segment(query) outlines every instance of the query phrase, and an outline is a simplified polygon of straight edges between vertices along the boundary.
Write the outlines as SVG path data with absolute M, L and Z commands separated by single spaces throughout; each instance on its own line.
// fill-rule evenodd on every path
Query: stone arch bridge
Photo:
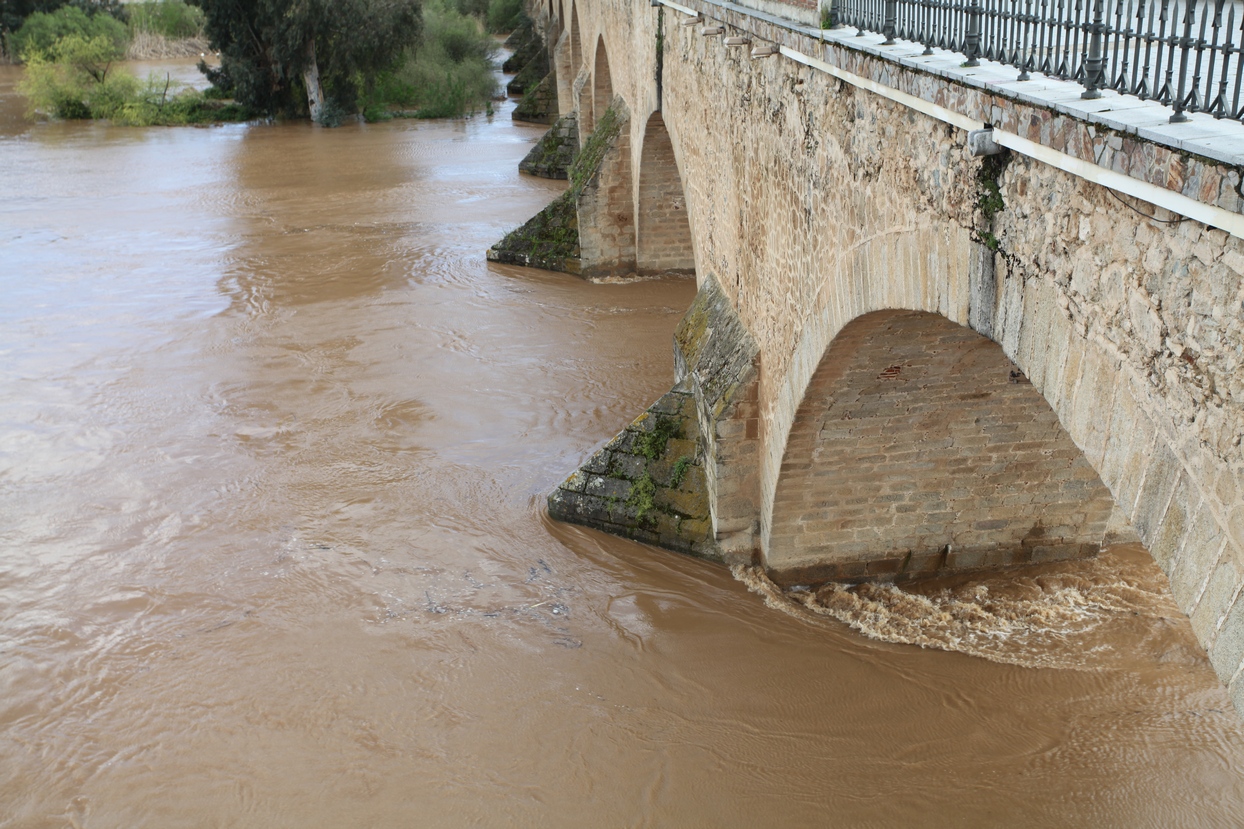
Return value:
M 959 70 L 960 57 L 922 66 L 912 50 L 892 54 L 875 38 L 813 28 L 820 11 L 800 0 L 753 0 L 757 8 L 699 0 L 534 0 L 537 29 L 549 57 L 550 131 L 534 155 L 574 146 L 567 193 L 488 252 L 491 259 L 591 274 L 694 272 L 700 289 L 675 338 L 676 386 L 549 496 L 552 515 L 732 563 L 759 562 L 780 584 L 825 579 L 899 578 L 950 568 L 977 568 L 1094 554 L 1108 532 L 1133 530 L 1163 570 L 1218 673 L 1244 711 L 1244 452 L 1244 220 L 1241 193 L 1244 125 L 1195 119 L 1186 135 L 1228 138 L 1200 144 L 1118 121 L 1129 104 L 1110 92 L 1090 106 L 1048 84 L 1044 102 L 992 69 Z M 968 133 L 989 126 L 985 143 L 1005 152 L 973 156 Z

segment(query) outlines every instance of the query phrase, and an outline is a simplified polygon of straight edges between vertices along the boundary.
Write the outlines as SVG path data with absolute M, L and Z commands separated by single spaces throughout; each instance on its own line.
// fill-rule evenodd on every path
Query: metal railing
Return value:
M 1019 68 L 1018 80 L 1028 80 L 1033 73 L 1082 83 L 1085 98 L 1099 98 L 1103 88 L 1173 107 L 1172 122 L 1187 121 L 1187 112 L 1206 112 L 1216 118 L 1244 121 L 1244 61 L 1240 58 L 1244 39 L 1244 0 L 834 0 L 832 15 L 835 23 L 885 35 L 887 46 L 899 39 L 924 45 L 926 55 L 936 48 L 966 55 L 965 66 L 977 66 L 982 58 Z

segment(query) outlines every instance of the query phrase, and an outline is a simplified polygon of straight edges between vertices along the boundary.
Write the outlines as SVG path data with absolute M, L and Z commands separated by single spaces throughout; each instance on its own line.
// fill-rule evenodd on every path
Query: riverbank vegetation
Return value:
M 181 57 L 194 57 L 209 51 L 210 46 L 204 35 L 204 13 L 198 6 L 188 4 L 182 0 L 155 0 L 154 2 L 132 3 L 126 6 L 127 18 L 130 40 L 126 55 L 130 60 L 144 60 Z
M 453 117 L 488 108 L 497 91 L 493 64 L 498 47 L 488 32 L 495 27 L 510 25 L 522 16 L 519 0 L 366 0 L 336 0 L 331 4 L 290 6 L 289 0 L 259 0 L 247 11 L 228 0 L 201 0 L 207 16 L 206 31 L 222 58 L 221 68 L 207 75 L 218 89 L 257 111 L 289 117 L 309 117 L 329 127 L 356 113 L 371 121 L 399 117 Z
M 162 124 L 170 125 L 247 120 L 251 112 L 237 103 L 215 99 L 209 94 L 175 85 L 166 77 L 162 79 L 154 75 L 143 81 L 124 71 L 118 71 L 115 65 L 123 55 L 122 47 L 105 35 L 88 36 L 71 34 L 56 40 L 50 48 L 27 53 L 25 73 L 17 88 L 27 99 L 31 114 L 70 119 L 106 119 L 118 124 L 141 126 Z
M 0 9 L 7 9 L 7 13 L 0 13 L 0 55 L 24 62 L 32 55 L 47 55 L 59 39 L 73 34 L 89 38 L 105 34 L 122 49 L 126 58 L 134 60 L 198 56 L 210 48 L 203 34 L 204 16 L 202 10 L 181 0 L 153 0 L 137 3 L 96 2 L 89 0 L 29 0 L 0 0 Z
M 425 36 L 419 46 L 407 50 L 394 66 L 378 73 L 363 89 L 360 101 L 362 114 L 368 121 L 383 120 L 397 116 L 425 118 L 457 117 L 482 108 L 490 109 L 497 87 L 494 71 L 497 44 L 487 33 L 479 17 L 464 13 L 446 0 L 428 0 L 424 7 Z
M 20 87 L 34 113 L 61 118 L 105 118 L 121 124 L 177 124 L 262 117 L 309 117 L 329 127 L 358 114 L 371 121 L 400 117 L 456 117 L 490 107 L 498 88 L 494 72 L 497 44 L 490 33 L 525 23 L 520 0 L 302 0 L 195 0 L 195 6 L 176 0 L 131 4 L 122 12 L 89 0 L 75 0 L 78 4 L 30 14 L 9 40 L 27 65 Z M 148 45 L 191 41 L 220 55 L 219 66 L 199 65 L 212 86 L 205 93 L 175 85 L 166 78 L 139 80 L 114 66 L 143 38 Z M 161 49 L 160 57 L 179 54 Z

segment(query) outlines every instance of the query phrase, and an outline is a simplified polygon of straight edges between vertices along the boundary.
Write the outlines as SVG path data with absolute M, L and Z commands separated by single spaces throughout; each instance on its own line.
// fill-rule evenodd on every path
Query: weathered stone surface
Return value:
M 538 47 L 528 60 L 517 69 L 515 76 L 506 84 L 506 90 L 508 94 L 518 95 L 526 93 L 535 88 L 550 72 L 550 64 L 548 51 L 543 42 L 543 38 L 536 35 L 534 41 Z
M 711 558 L 719 557 L 712 536 L 702 455 L 697 451 L 694 436 L 699 432 L 694 402 L 688 383 L 682 383 L 665 395 L 588 461 L 584 468 L 573 474 L 548 497 L 549 514 L 556 519 L 581 524 L 665 548 Z
M 703 277 L 695 300 L 675 331 L 675 377 L 689 386 L 696 409 L 700 443 L 704 447 L 706 479 L 715 540 L 725 559 L 733 563 L 751 563 L 757 543 L 758 482 L 756 460 L 758 437 L 755 427 L 757 421 L 758 349 L 714 276 L 710 273 Z
M 529 18 L 522 27 L 509 35 L 506 41 L 514 51 L 503 63 L 501 68 L 504 73 L 511 74 L 517 73 L 525 66 L 538 57 L 539 52 L 545 48 L 545 37 L 537 32 L 532 22 Z

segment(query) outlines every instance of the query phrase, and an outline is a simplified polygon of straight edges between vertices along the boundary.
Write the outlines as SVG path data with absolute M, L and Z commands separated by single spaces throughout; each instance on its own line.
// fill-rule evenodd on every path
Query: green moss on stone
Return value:
M 681 421 L 675 418 L 664 416 L 658 416 L 657 421 L 652 430 L 641 434 L 636 437 L 634 449 L 635 454 L 642 456 L 651 461 L 655 461 L 664 455 L 667 444 L 671 438 L 681 438 L 683 430 Z
M 1000 248 L 1000 241 L 993 232 L 994 217 L 1005 209 L 1005 202 L 1001 192 L 1000 180 L 1011 158 L 1009 150 L 1000 153 L 984 157 L 976 175 L 977 187 L 977 208 L 980 214 L 980 224 L 974 229 L 977 241 L 996 253 Z
M 675 463 L 671 476 L 671 487 L 676 488 L 680 486 L 685 478 L 688 469 L 693 461 L 692 457 L 688 455 L 681 455 Z
M 635 508 L 635 520 L 637 524 L 642 524 L 649 519 L 655 508 L 654 498 L 656 493 L 656 484 L 649 473 L 645 472 L 640 478 L 633 483 L 631 493 L 626 502 L 627 506 Z
M 572 190 L 568 190 L 521 227 L 509 234 L 492 248 L 495 252 L 520 254 L 528 258 L 533 266 L 540 267 L 542 262 L 579 257 L 579 242 L 576 203 Z

